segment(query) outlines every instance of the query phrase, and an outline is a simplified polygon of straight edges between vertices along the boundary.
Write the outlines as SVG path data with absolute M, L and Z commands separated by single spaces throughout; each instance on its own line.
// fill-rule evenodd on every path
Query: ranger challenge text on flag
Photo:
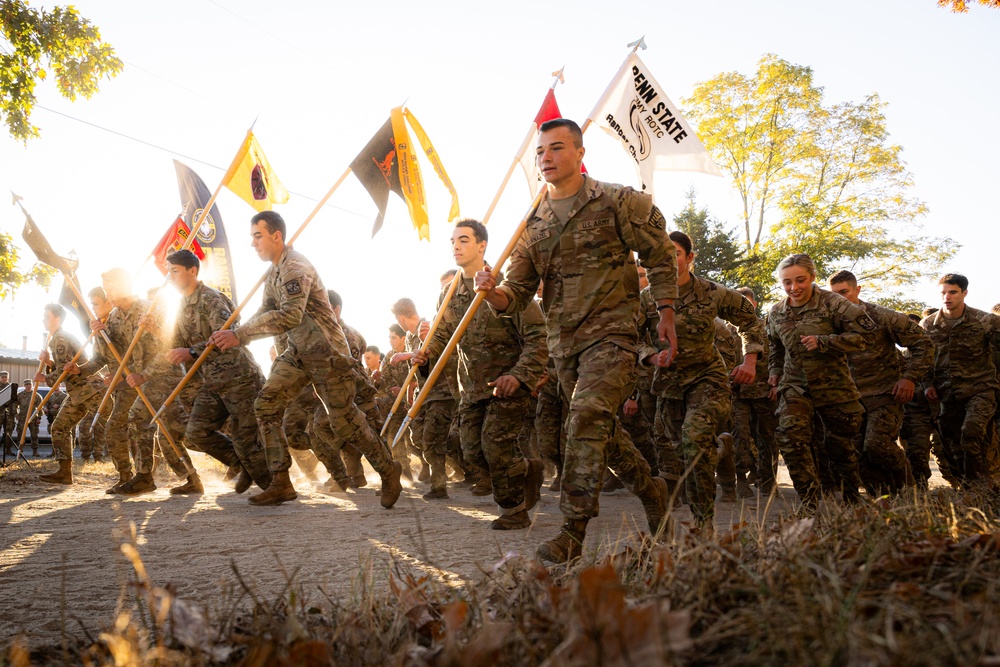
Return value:
M 636 54 L 632 52 L 589 116 L 590 120 L 619 141 L 634 161 L 644 190 L 652 195 L 653 183 L 653 172 L 658 170 L 699 172 L 718 176 L 722 175 L 700 141 L 679 111 Z

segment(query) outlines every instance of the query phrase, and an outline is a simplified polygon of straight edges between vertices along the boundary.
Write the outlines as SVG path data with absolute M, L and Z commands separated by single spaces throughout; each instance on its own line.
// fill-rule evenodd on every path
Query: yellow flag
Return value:
M 420 239 L 429 241 L 429 219 L 423 183 L 416 154 L 412 149 L 401 106 L 391 109 L 390 117 L 395 145 L 397 166 L 400 185 L 404 199 L 408 207 L 411 219 Z
M 404 113 L 412 128 L 427 157 L 430 161 L 440 179 L 452 196 L 452 200 L 448 219 L 450 223 L 459 217 L 459 204 L 456 189 L 447 174 L 439 157 L 424 130 L 411 111 L 407 110 Z
M 288 202 L 289 194 L 271 168 L 267 159 L 252 132 L 248 132 L 247 138 L 223 179 L 224 185 L 258 211 L 271 210 L 273 204 Z

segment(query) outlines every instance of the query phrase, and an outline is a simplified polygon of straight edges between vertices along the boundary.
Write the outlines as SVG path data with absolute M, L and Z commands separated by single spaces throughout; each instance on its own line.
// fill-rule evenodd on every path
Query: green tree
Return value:
M 738 268 L 740 264 L 742 252 L 739 240 L 732 232 L 725 229 L 722 223 L 712 216 L 706 208 L 699 208 L 696 203 L 696 191 L 692 188 L 687 193 L 687 206 L 673 217 L 674 227 L 691 238 L 696 254 L 695 270 L 698 275 L 727 285 L 733 285 L 738 278 Z
M 15 293 L 18 288 L 29 282 L 33 282 L 47 288 L 51 285 L 52 278 L 58 273 L 53 267 L 39 263 L 34 264 L 27 272 L 18 268 L 20 256 L 18 248 L 14 245 L 11 235 L 6 233 L 0 233 L 0 300 L 4 300 Z
M 0 112 L 11 136 L 23 142 L 39 135 L 39 129 L 31 123 L 31 114 L 36 103 L 35 88 L 38 81 L 48 79 L 49 69 L 53 73 L 59 93 L 73 102 L 80 96 L 87 98 L 98 92 L 101 77 L 112 78 L 122 71 L 123 64 L 115 55 L 113 48 L 102 40 L 98 28 L 82 17 L 73 6 L 57 7 L 50 10 L 30 8 L 23 0 L 0 0 Z
M 744 255 L 737 273 L 743 285 L 767 287 L 761 295 L 777 290 L 772 271 L 781 257 L 797 251 L 811 255 L 821 276 L 843 268 L 851 269 L 875 294 L 898 300 L 899 290 L 933 274 L 958 248 L 953 240 L 923 235 L 919 220 L 927 212 L 924 204 L 909 193 L 914 182 L 901 157 L 902 148 L 890 142 L 884 111 L 885 105 L 874 93 L 859 103 L 845 102 L 824 106 L 823 90 L 814 83 L 812 70 L 769 54 L 762 57 L 752 78 L 736 72 L 724 73 L 697 85 L 691 97 L 684 101 L 686 115 L 698 124 L 700 136 L 719 166 L 730 174 L 743 202 L 742 218 Z

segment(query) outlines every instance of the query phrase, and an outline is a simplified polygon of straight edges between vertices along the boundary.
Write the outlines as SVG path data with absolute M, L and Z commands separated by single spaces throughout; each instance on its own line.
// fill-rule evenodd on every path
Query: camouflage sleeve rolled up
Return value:
M 637 329 L 639 333 L 638 359 L 640 365 L 650 366 L 650 358 L 660 351 L 656 344 L 656 326 L 659 318 L 655 301 L 648 286 L 640 294 L 640 304 L 637 316 Z

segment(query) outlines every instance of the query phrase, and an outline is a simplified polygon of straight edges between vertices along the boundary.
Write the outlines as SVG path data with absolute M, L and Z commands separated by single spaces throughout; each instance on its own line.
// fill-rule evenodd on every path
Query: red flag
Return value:
M 173 251 L 181 249 L 190 234 L 190 229 L 181 217 L 178 217 L 171 225 L 152 252 L 154 263 L 164 276 L 167 272 L 166 256 Z M 205 260 L 206 257 L 196 239 L 189 249 L 201 260 Z
M 555 99 L 554 86 L 548 90 L 541 106 L 534 120 L 534 126 L 526 138 L 520 155 L 518 159 L 527 177 L 532 196 L 536 195 L 543 182 L 540 172 L 535 161 L 535 150 L 541 125 L 547 121 L 563 117 Z M 582 166 L 581 171 L 586 174 L 586 168 Z

